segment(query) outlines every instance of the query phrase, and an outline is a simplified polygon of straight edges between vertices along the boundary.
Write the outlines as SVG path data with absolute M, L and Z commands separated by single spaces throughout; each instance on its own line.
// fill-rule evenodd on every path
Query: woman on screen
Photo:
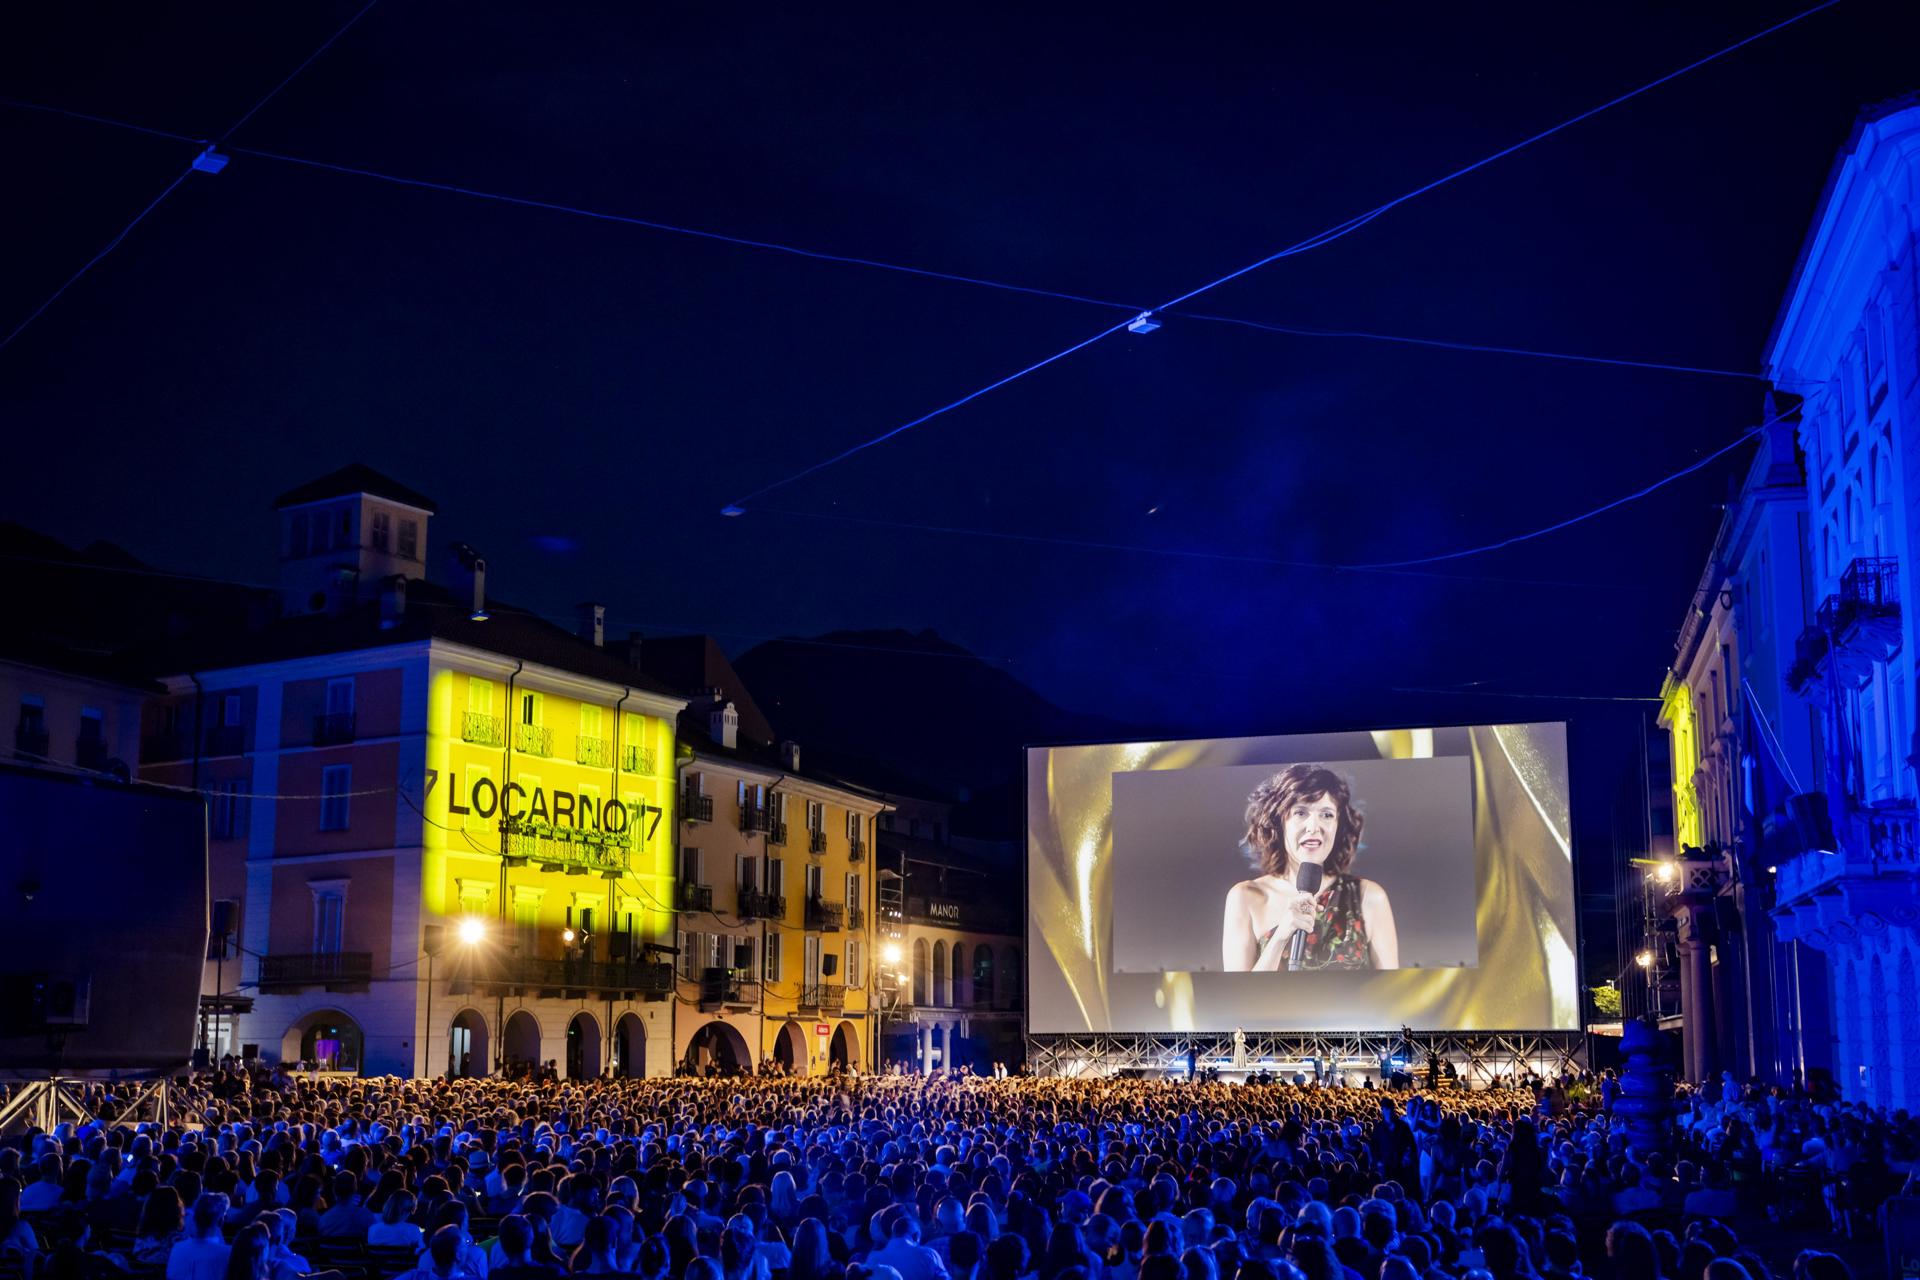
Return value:
M 1378 883 L 1350 875 L 1365 819 L 1355 808 L 1347 780 L 1321 765 L 1295 764 L 1257 786 L 1248 800 L 1243 849 L 1262 874 L 1233 886 L 1226 898 L 1223 931 L 1223 968 L 1228 971 L 1397 969 L 1397 935 L 1388 895 Z M 1305 892 L 1297 885 L 1300 867 L 1318 863 L 1323 879 L 1317 892 Z M 1297 964 L 1292 954 L 1295 935 L 1303 937 Z

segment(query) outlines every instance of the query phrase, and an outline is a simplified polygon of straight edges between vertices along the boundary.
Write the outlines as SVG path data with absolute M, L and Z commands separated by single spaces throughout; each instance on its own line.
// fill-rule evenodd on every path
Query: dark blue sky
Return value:
M 107 537 L 164 566 L 270 581 L 272 494 L 357 458 L 439 498 L 435 542 L 467 539 L 488 555 L 499 595 L 559 612 L 589 595 L 609 600 L 614 627 L 718 632 L 735 649 L 762 635 L 855 627 L 936 627 L 1067 705 L 1130 721 L 1277 731 L 1341 720 L 1523 718 L 1536 703 L 1394 693 L 1479 680 L 1513 693 L 1652 694 L 1737 464 L 1725 464 L 1582 529 L 1443 570 L 1533 582 L 1359 576 L 959 537 L 801 517 L 796 512 L 1314 561 L 1398 559 L 1496 538 L 1588 508 L 1701 456 L 1760 420 L 1758 383 L 1256 332 L 1188 321 L 1106 343 L 722 521 L 717 506 L 1111 324 L 1099 308 L 808 261 L 240 156 L 220 177 L 194 176 L 0 356 L 0 417 L 13 451 L 2 516 L 76 542 Z M 1779 4 L 1431 7 L 959 9 L 457 4 L 385 0 L 237 133 L 238 146 L 1147 305 L 1348 217 L 1795 11 Z M 1249 318 L 1752 370 L 1831 160 L 1860 104 L 1913 87 L 1914 8 L 1852 1 L 1401 209 L 1325 250 L 1284 261 L 1209 295 L 1205 310 Z M 151 8 L 71 4 L 0 18 L 0 94 L 216 136 L 358 8 L 357 2 Z M 178 143 L 0 107 L 8 176 L 0 331 L 11 328 L 169 182 L 192 153 Z

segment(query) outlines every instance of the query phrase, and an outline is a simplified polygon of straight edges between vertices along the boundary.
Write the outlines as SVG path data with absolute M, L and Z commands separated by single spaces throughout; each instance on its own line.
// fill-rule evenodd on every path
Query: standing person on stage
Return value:
M 1397 933 L 1387 893 L 1378 883 L 1349 874 L 1359 847 L 1365 817 L 1356 810 L 1348 781 L 1321 765 L 1295 764 L 1257 786 L 1249 798 L 1242 848 L 1262 874 L 1234 885 L 1226 897 L 1222 947 L 1225 971 L 1278 971 L 1288 968 L 1294 936 L 1304 935 L 1299 970 L 1397 969 Z M 1317 863 L 1325 876 L 1317 893 L 1304 891 L 1297 884 L 1300 867 Z

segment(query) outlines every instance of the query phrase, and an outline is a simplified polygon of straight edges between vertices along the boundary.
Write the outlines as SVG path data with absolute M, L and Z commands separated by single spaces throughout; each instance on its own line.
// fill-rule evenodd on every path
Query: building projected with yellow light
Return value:
M 606 644 L 602 610 L 583 605 L 578 631 L 487 600 L 484 559 L 456 545 L 450 589 L 424 582 L 430 500 L 369 469 L 354 466 L 281 497 L 282 617 L 214 653 L 196 652 L 145 711 L 143 774 L 209 794 L 214 940 L 208 970 L 208 1051 L 344 1072 L 477 1075 L 550 1069 L 562 1078 L 669 1073 L 673 1059 L 675 719 L 687 700 L 639 671 L 631 648 Z

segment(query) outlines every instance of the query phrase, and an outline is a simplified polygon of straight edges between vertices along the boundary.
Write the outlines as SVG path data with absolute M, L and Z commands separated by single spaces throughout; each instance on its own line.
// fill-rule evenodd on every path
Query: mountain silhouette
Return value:
M 1057 742 L 1135 739 L 1141 731 L 1120 721 L 1060 708 L 1002 669 L 929 631 L 836 631 L 818 637 L 769 640 L 743 653 L 733 664 L 781 737 L 799 743 L 805 755 L 854 782 L 956 803 L 955 827 L 968 834 L 1005 839 L 1021 830 L 1025 746 Z

